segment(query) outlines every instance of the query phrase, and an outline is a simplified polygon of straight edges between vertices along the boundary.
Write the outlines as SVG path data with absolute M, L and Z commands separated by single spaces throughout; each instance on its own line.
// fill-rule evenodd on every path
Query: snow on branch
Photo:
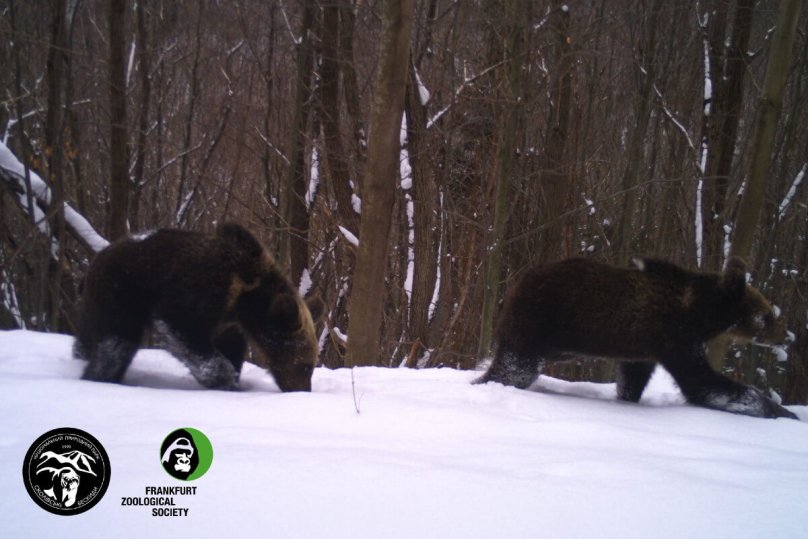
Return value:
M 479 73 L 470 77 L 466 77 L 461 85 L 454 91 L 454 100 L 439 111 L 431 118 L 427 122 L 426 128 L 429 129 L 451 108 L 455 101 L 463 91 L 472 86 L 478 80 L 494 70 L 505 64 L 508 60 L 504 60 L 490 66 Z
M 344 238 L 352 245 L 355 247 L 359 247 L 359 239 L 349 230 L 342 226 L 338 226 L 339 230 Z
M 778 220 L 782 220 L 786 213 L 803 180 L 808 169 L 808 163 L 806 163 L 796 176 L 784 198 L 778 208 Z
M 676 117 L 670 110 L 662 93 L 654 83 L 653 88 L 661 103 L 663 111 L 668 119 L 670 120 L 685 137 L 690 148 L 695 151 L 695 147 L 691 138 L 686 128 Z
M 0 179 L 7 184 L 18 196 L 24 211 L 28 212 L 27 199 L 27 190 L 24 166 L 4 143 L 0 141 Z M 92 251 L 97 252 L 109 245 L 109 241 L 98 233 L 86 218 L 65 202 L 64 207 L 65 221 L 69 231 L 82 243 Z M 42 178 L 33 171 L 29 170 L 31 190 L 31 195 L 38 203 L 48 208 L 52 203 L 52 193 L 50 188 Z M 45 213 L 37 205 L 33 208 L 35 221 L 43 234 L 50 236 L 50 233 Z

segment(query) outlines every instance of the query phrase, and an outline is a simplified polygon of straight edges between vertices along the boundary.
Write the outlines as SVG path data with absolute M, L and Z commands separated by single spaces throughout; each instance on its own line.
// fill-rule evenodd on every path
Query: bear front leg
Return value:
M 217 334 L 213 341 L 214 347 L 232 364 L 234 369 L 238 376 L 243 365 L 245 356 L 247 349 L 247 343 L 245 338 L 239 329 L 235 326 L 230 326 Z
M 209 342 L 199 342 L 200 338 L 186 337 L 180 332 L 176 331 L 164 322 L 159 321 L 154 324 L 161 336 L 165 347 L 169 352 L 186 365 L 195 379 L 204 387 L 212 389 L 237 390 L 238 386 L 239 372 L 235 369 L 234 364 Z
M 617 395 L 620 400 L 631 402 L 639 402 L 642 394 L 655 369 L 656 365 L 654 362 L 640 361 L 623 361 L 618 365 L 617 386 Z
M 743 415 L 765 418 L 776 418 L 781 417 L 798 419 L 796 415 L 772 400 L 756 388 L 739 384 L 714 371 L 710 366 L 703 349 L 687 354 L 672 354 L 662 360 L 663 365 L 673 377 L 689 402 L 696 405 Z
M 521 389 L 525 389 L 534 383 L 538 377 L 543 363 L 538 354 L 519 354 L 499 347 L 489 368 L 483 376 L 474 381 L 475 385 L 490 382 L 496 382 Z

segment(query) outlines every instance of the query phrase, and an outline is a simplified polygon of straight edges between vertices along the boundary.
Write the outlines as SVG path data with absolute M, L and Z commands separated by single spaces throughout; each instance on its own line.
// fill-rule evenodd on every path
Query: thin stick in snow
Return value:
M 361 402 L 361 396 L 357 402 L 355 386 L 354 371 L 354 367 L 351 367 L 351 379 L 352 393 L 355 410 L 358 415 L 360 414 L 359 402 Z

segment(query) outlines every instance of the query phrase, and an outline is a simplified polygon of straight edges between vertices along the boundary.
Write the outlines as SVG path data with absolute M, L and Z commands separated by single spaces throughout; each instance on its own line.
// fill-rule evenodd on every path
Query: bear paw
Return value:
M 718 394 L 708 394 L 703 403 L 708 407 L 743 415 L 764 418 L 783 418 L 799 419 L 796 415 L 771 399 L 756 388 L 749 386 L 736 395 Z

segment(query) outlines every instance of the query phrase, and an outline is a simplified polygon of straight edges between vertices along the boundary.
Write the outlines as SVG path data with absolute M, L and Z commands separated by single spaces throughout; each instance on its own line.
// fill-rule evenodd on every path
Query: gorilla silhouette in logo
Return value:
M 171 433 L 162 444 L 161 451 L 162 456 L 161 459 L 162 464 L 167 473 L 176 478 L 182 480 L 187 480 L 190 475 L 195 471 L 199 463 L 199 458 L 198 451 L 194 443 L 191 435 L 182 428 Z

